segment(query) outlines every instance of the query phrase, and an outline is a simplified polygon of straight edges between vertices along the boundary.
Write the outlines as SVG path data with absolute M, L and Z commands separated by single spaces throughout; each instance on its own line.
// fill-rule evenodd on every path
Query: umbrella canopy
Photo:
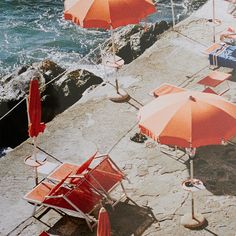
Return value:
M 102 207 L 99 212 L 98 222 L 97 231 L 97 236 L 110 236 L 111 234 L 111 228 L 109 218 L 109 216 L 105 208 L 103 207 Z
M 108 29 L 115 28 L 129 24 L 135 24 L 140 22 L 140 20 L 150 14 L 154 13 L 156 10 L 152 0 L 73 0 L 73 4 L 71 0 L 65 0 L 65 8 L 64 15 L 65 19 L 73 21 L 75 23 L 80 25 L 85 28 L 101 28 Z
M 37 137 L 39 133 L 44 131 L 45 127 L 45 123 L 41 123 L 41 104 L 39 88 L 38 80 L 36 79 L 34 79 L 30 81 L 30 88 L 28 102 L 28 108 L 29 126 L 29 130 L 28 128 L 29 136 L 32 137 Z
M 140 109 L 139 116 L 140 120 L 139 125 L 141 132 L 149 136 L 160 143 L 182 147 L 193 147 L 195 148 L 201 146 L 217 144 L 221 144 L 223 140 L 227 140 L 236 135 L 236 106 L 217 95 L 199 92 L 188 91 L 178 93 L 165 95 L 154 100 Z
M 112 29 L 130 24 L 135 24 L 140 22 L 140 20 L 150 14 L 155 13 L 156 9 L 152 1 L 153 0 L 74 0 L 72 3 L 72 0 L 65 0 L 64 5 L 65 6 L 64 17 L 66 20 L 70 20 L 75 23 L 85 28 L 97 28 L 110 29 L 112 34 L 112 41 L 113 61 L 112 65 L 117 65 L 115 55 L 114 37 Z M 115 84 L 117 95 L 113 99 L 113 101 L 125 101 L 129 98 L 128 94 L 124 93 L 120 93 L 116 74 Z

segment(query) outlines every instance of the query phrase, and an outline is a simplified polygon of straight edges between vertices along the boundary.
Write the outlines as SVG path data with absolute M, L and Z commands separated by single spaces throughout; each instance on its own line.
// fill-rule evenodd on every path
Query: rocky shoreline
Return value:
M 36 76 L 40 78 L 40 82 L 42 102 L 42 121 L 47 122 L 51 121 L 54 117 L 62 112 L 79 100 L 87 89 L 102 83 L 103 79 L 93 73 L 78 67 L 78 69 L 67 71 L 52 61 L 45 59 L 47 60 L 29 65 L 24 65 L 9 75 L 7 75 L 0 79 L 0 118 L 4 115 L 22 100 L 28 94 L 29 86 L 29 82 L 32 77 Z M 124 59 L 126 65 L 139 56 L 148 48 L 156 42 L 162 33 L 170 27 L 164 20 L 163 22 L 152 24 L 148 24 L 144 27 L 140 25 L 128 26 L 115 33 L 115 38 L 116 54 Z M 26 103 L 24 101 L 8 115 L 0 121 L 0 147 L 9 147 L 13 148 L 21 143 L 28 138 L 27 125 L 28 125 L 26 107 Z M 108 42 L 105 46 L 103 50 L 107 52 L 111 51 L 111 42 Z M 99 57 L 97 61 L 101 63 L 100 55 L 96 55 Z M 17 136 L 13 135 L 17 132 Z

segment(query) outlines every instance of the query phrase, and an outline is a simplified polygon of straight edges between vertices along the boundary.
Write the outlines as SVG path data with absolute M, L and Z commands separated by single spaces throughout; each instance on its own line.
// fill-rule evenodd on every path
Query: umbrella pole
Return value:
M 192 219 L 194 219 L 194 193 L 195 192 L 191 191 L 191 203 L 192 215 Z M 189 157 L 190 159 L 190 178 L 192 182 L 193 180 L 193 157 Z
M 111 26 L 111 30 L 112 44 L 112 48 L 113 56 L 114 64 L 116 62 L 115 59 L 115 49 L 114 38 L 114 34 L 113 29 Z M 119 87 L 117 77 L 117 68 L 116 70 L 115 85 L 117 94 L 119 94 Z
M 171 8 L 172 14 L 172 18 L 173 28 L 175 25 L 175 18 L 174 7 L 173 0 L 171 0 Z
M 215 34 L 216 36 L 215 27 L 215 0 L 212 0 L 213 14 L 212 20 L 213 26 L 213 43 L 215 43 Z
M 34 148 L 33 153 L 33 157 L 36 163 L 37 163 L 37 138 L 35 137 L 33 137 Z M 35 184 L 38 185 L 38 173 L 37 166 L 35 166 Z
M 37 152 L 37 138 L 35 137 L 33 137 L 34 148 L 33 151 L 33 158 L 35 161 L 36 163 L 37 161 L 37 156 L 36 158 Z M 28 97 L 27 95 L 26 100 L 27 114 L 28 124 L 30 124 L 29 108 L 29 102 Z M 35 184 L 38 185 L 38 171 L 36 166 L 35 169 Z

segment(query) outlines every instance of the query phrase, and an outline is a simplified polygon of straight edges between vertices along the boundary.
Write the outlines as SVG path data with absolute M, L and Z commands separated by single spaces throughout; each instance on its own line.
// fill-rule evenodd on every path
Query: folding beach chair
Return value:
M 127 199 L 132 200 L 128 197 L 122 182 L 125 179 L 127 179 L 124 174 L 108 155 L 97 156 L 96 159 L 99 162 L 93 168 L 84 175 L 84 177 L 88 183 L 96 189 L 96 190 L 105 195 L 105 198 L 107 198 L 112 201 L 112 205 L 114 206 L 120 201 L 126 198 Z M 117 199 L 117 194 L 115 198 L 111 195 L 118 189 L 116 188 L 120 187 L 122 192 L 122 194 Z
M 216 94 L 218 95 L 222 95 L 230 89 L 230 87 L 228 81 L 229 80 L 231 79 L 232 75 L 230 74 L 218 71 L 214 71 L 210 73 L 210 74 L 199 81 L 198 80 L 198 84 L 200 84 L 204 86 L 204 88 L 203 92 Z M 215 91 L 215 87 L 216 88 L 224 84 L 226 85 L 224 89 L 220 92 Z
M 37 185 L 36 187 L 24 196 L 25 200 L 36 205 L 45 207 L 45 213 L 49 209 L 53 209 L 58 212 L 67 214 L 75 217 L 84 218 L 88 225 L 91 230 L 96 225 L 97 221 L 95 217 L 91 215 L 94 210 L 99 207 L 101 202 L 102 196 L 92 188 L 89 185 L 84 179 L 80 179 L 80 180 L 75 187 L 71 188 L 66 185 L 65 182 L 68 177 L 70 173 L 66 176 L 56 185 L 46 180 Z
M 47 177 L 48 180 L 59 182 L 68 175 L 68 176 L 65 182 L 71 186 L 76 186 L 81 180 L 85 181 L 88 185 L 103 196 L 103 199 L 111 200 L 113 206 L 126 197 L 128 200 L 129 198 L 127 195 L 124 187 L 122 181 L 127 178 L 119 168 L 112 160 L 107 154 L 98 156 L 97 157 L 96 153 L 80 166 L 74 165 L 75 164 L 64 163 L 61 165 L 53 172 Z M 117 200 L 110 195 L 120 186 L 122 193 Z
M 62 164 L 51 173 L 47 178 L 54 181 L 59 182 L 69 174 L 68 178 L 66 179 L 66 183 L 73 183 L 77 181 L 82 177 L 83 177 L 83 174 L 90 170 L 90 165 L 93 161 L 95 157 L 97 154 L 97 152 L 95 152 L 92 156 L 81 165 L 80 166 L 75 164 L 69 163 L 64 163 Z
M 208 55 L 213 52 L 222 48 L 227 44 L 224 43 L 214 43 L 204 51 L 204 54 Z
M 217 95 L 218 95 L 217 92 L 216 92 L 212 89 L 208 87 L 204 88 L 205 89 L 201 92 L 207 93 L 211 93 Z
M 160 87 L 156 88 L 150 92 L 150 95 L 156 97 L 157 97 L 168 94 L 172 93 L 176 93 L 181 92 L 186 90 L 180 87 L 175 86 L 167 83 L 162 83 Z

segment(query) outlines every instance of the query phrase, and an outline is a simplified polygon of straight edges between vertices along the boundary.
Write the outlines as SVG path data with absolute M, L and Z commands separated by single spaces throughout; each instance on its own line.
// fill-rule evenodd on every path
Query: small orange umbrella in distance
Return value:
M 97 236 L 110 236 L 111 234 L 111 228 L 110 223 L 109 216 L 105 208 L 103 207 L 102 207 L 99 212 L 98 222 L 97 231 Z

